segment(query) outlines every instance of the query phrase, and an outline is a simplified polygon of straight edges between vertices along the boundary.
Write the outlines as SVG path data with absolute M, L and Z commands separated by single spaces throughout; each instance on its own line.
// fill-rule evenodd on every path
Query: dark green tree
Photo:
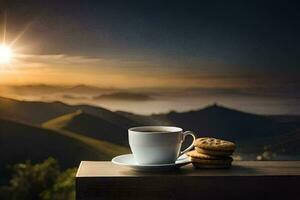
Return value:
M 33 164 L 29 161 L 22 163 L 17 164 L 11 167 L 12 175 L 8 185 L 0 187 L 0 199 L 23 200 L 39 199 L 43 200 L 50 199 L 66 199 L 66 200 L 75 198 L 75 183 L 74 178 L 76 169 L 69 169 L 62 172 L 57 161 L 53 158 L 49 158 L 41 163 Z
M 41 196 L 43 200 L 62 200 L 60 199 L 68 200 L 75 199 L 75 176 L 77 169 L 78 168 L 71 168 L 61 173 L 56 180 L 55 184 L 50 188 L 41 193 Z

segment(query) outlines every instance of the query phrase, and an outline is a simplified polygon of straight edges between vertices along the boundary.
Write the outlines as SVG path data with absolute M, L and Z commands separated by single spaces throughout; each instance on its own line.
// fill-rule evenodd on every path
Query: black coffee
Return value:
M 140 132 L 163 132 L 165 130 L 140 130 Z

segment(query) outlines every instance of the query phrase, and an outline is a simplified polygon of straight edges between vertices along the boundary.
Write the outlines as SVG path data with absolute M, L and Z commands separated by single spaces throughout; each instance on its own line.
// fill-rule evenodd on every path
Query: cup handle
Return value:
M 179 156 L 180 156 L 192 149 L 194 146 L 194 142 L 196 139 L 196 138 L 195 134 L 191 131 L 185 131 L 183 134 L 183 140 L 181 141 L 184 141 L 186 136 L 190 135 L 191 136 L 193 137 L 193 141 L 191 145 L 184 150 L 180 152 Z

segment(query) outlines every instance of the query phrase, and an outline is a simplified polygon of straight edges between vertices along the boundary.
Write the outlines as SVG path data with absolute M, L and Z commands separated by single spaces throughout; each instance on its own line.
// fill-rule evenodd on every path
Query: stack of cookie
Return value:
M 235 144 L 232 142 L 214 138 L 203 137 L 205 138 L 199 138 L 194 142 L 195 150 L 188 152 L 187 154 L 190 158 L 195 168 L 228 168 L 231 166 L 232 160 L 231 156 L 235 149 Z

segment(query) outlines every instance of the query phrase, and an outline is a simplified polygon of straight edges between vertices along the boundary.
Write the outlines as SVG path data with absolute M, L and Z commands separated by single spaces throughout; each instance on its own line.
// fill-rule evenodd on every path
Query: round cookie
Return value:
M 222 159 L 222 157 L 219 157 L 206 154 L 200 153 L 195 150 L 191 151 L 190 151 L 186 153 L 188 156 L 195 158 L 204 159 L 211 160 L 215 160 Z
M 234 151 L 235 147 L 235 144 L 232 142 L 224 140 L 214 138 L 204 137 L 203 138 L 199 138 L 195 140 L 194 145 L 196 147 L 197 147 L 208 150 L 221 151 Z
M 233 150 L 229 151 L 223 151 L 209 150 L 197 147 L 195 147 L 195 150 L 199 153 L 208 155 L 215 156 L 223 157 L 230 156 L 233 152 Z

